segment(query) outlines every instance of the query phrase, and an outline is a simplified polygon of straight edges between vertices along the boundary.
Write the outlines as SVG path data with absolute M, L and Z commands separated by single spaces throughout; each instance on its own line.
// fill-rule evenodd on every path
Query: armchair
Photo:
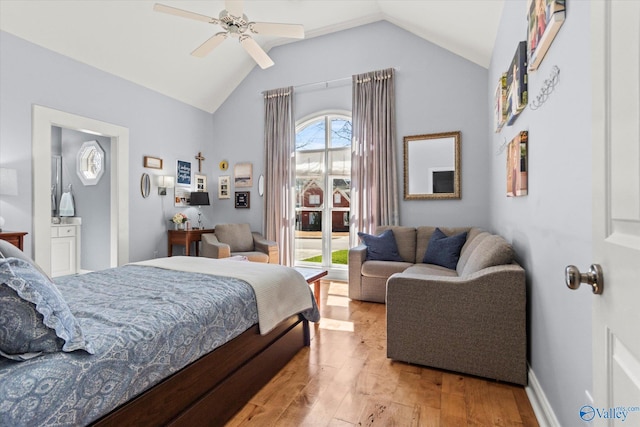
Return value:
M 216 225 L 214 233 L 203 234 L 201 238 L 201 250 L 202 256 L 219 259 L 234 256 L 243 256 L 247 257 L 249 261 L 279 264 L 279 251 L 277 243 L 266 239 L 259 233 L 251 231 L 249 224 L 244 224 L 220 224 Z

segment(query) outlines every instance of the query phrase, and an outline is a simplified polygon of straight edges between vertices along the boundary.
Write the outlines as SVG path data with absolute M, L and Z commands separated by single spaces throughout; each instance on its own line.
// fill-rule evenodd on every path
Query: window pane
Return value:
M 331 175 L 350 175 L 351 171 L 351 151 L 350 147 L 337 150 L 333 150 L 329 151 L 329 162 L 328 173 Z
M 351 121 L 341 118 L 335 118 L 331 120 L 331 126 L 330 145 L 332 148 L 347 147 L 351 147 L 352 131 Z
M 309 208 L 321 208 L 324 202 L 324 191 L 322 179 L 310 178 L 305 179 L 299 178 L 296 181 L 296 207 L 298 208 L 302 207 Z
M 296 151 L 301 150 L 310 150 L 325 149 L 325 122 L 323 118 L 309 124 L 297 132 L 296 137 Z
M 318 151 L 303 151 L 296 153 L 296 176 L 300 177 L 319 176 L 323 174 L 324 170 L 324 151 L 316 152 Z

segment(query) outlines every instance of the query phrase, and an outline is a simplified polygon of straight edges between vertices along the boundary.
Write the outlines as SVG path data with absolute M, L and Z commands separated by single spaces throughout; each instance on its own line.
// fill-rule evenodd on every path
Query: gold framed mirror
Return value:
M 445 199 L 461 199 L 460 160 L 461 131 L 405 136 L 404 141 L 404 200 Z

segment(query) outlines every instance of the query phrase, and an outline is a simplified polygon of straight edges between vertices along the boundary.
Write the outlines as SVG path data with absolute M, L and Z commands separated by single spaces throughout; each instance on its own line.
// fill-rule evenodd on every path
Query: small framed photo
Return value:
M 234 181 L 235 187 L 252 187 L 252 163 L 237 163 L 234 168 Z
M 194 176 L 195 184 L 195 191 L 198 192 L 206 192 L 207 190 L 207 177 L 204 175 L 195 174 Z
M 235 208 L 250 208 L 250 192 L 246 191 L 242 191 L 238 192 L 235 192 Z
M 230 199 L 230 188 L 229 190 L 230 182 L 230 176 L 219 176 L 218 183 L 218 198 L 221 199 Z
M 144 156 L 144 162 L 143 164 L 145 168 L 162 169 L 163 169 L 163 160 L 160 158 L 153 157 L 149 156 Z

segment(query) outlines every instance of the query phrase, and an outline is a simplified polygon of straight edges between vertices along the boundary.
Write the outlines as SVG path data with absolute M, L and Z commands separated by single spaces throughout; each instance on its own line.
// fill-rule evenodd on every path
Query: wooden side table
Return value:
M 0 234 L 0 239 L 7 241 L 11 243 L 18 248 L 23 251 L 24 236 L 29 233 L 25 232 L 2 231 Z
M 173 249 L 173 245 L 181 245 L 185 246 L 185 254 L 190 257 L 190 250 L 191 244 L 195 242 L 195 252 L 196 256 L 199 256 L 199 244 L 202 234 L 210 233 L 214 233 L 214 229 L 193 229 L 191 230 L 168 230 L 168 256 L 172 256 Z
M 314 294 L 318 308 L 320 308 L 320 282 L 321 278 L 327 275 L 329 271 L 315 268 L 298 267 L 294 267 L 294 269 L 303 275 L 308 284 L 314 284 Z

